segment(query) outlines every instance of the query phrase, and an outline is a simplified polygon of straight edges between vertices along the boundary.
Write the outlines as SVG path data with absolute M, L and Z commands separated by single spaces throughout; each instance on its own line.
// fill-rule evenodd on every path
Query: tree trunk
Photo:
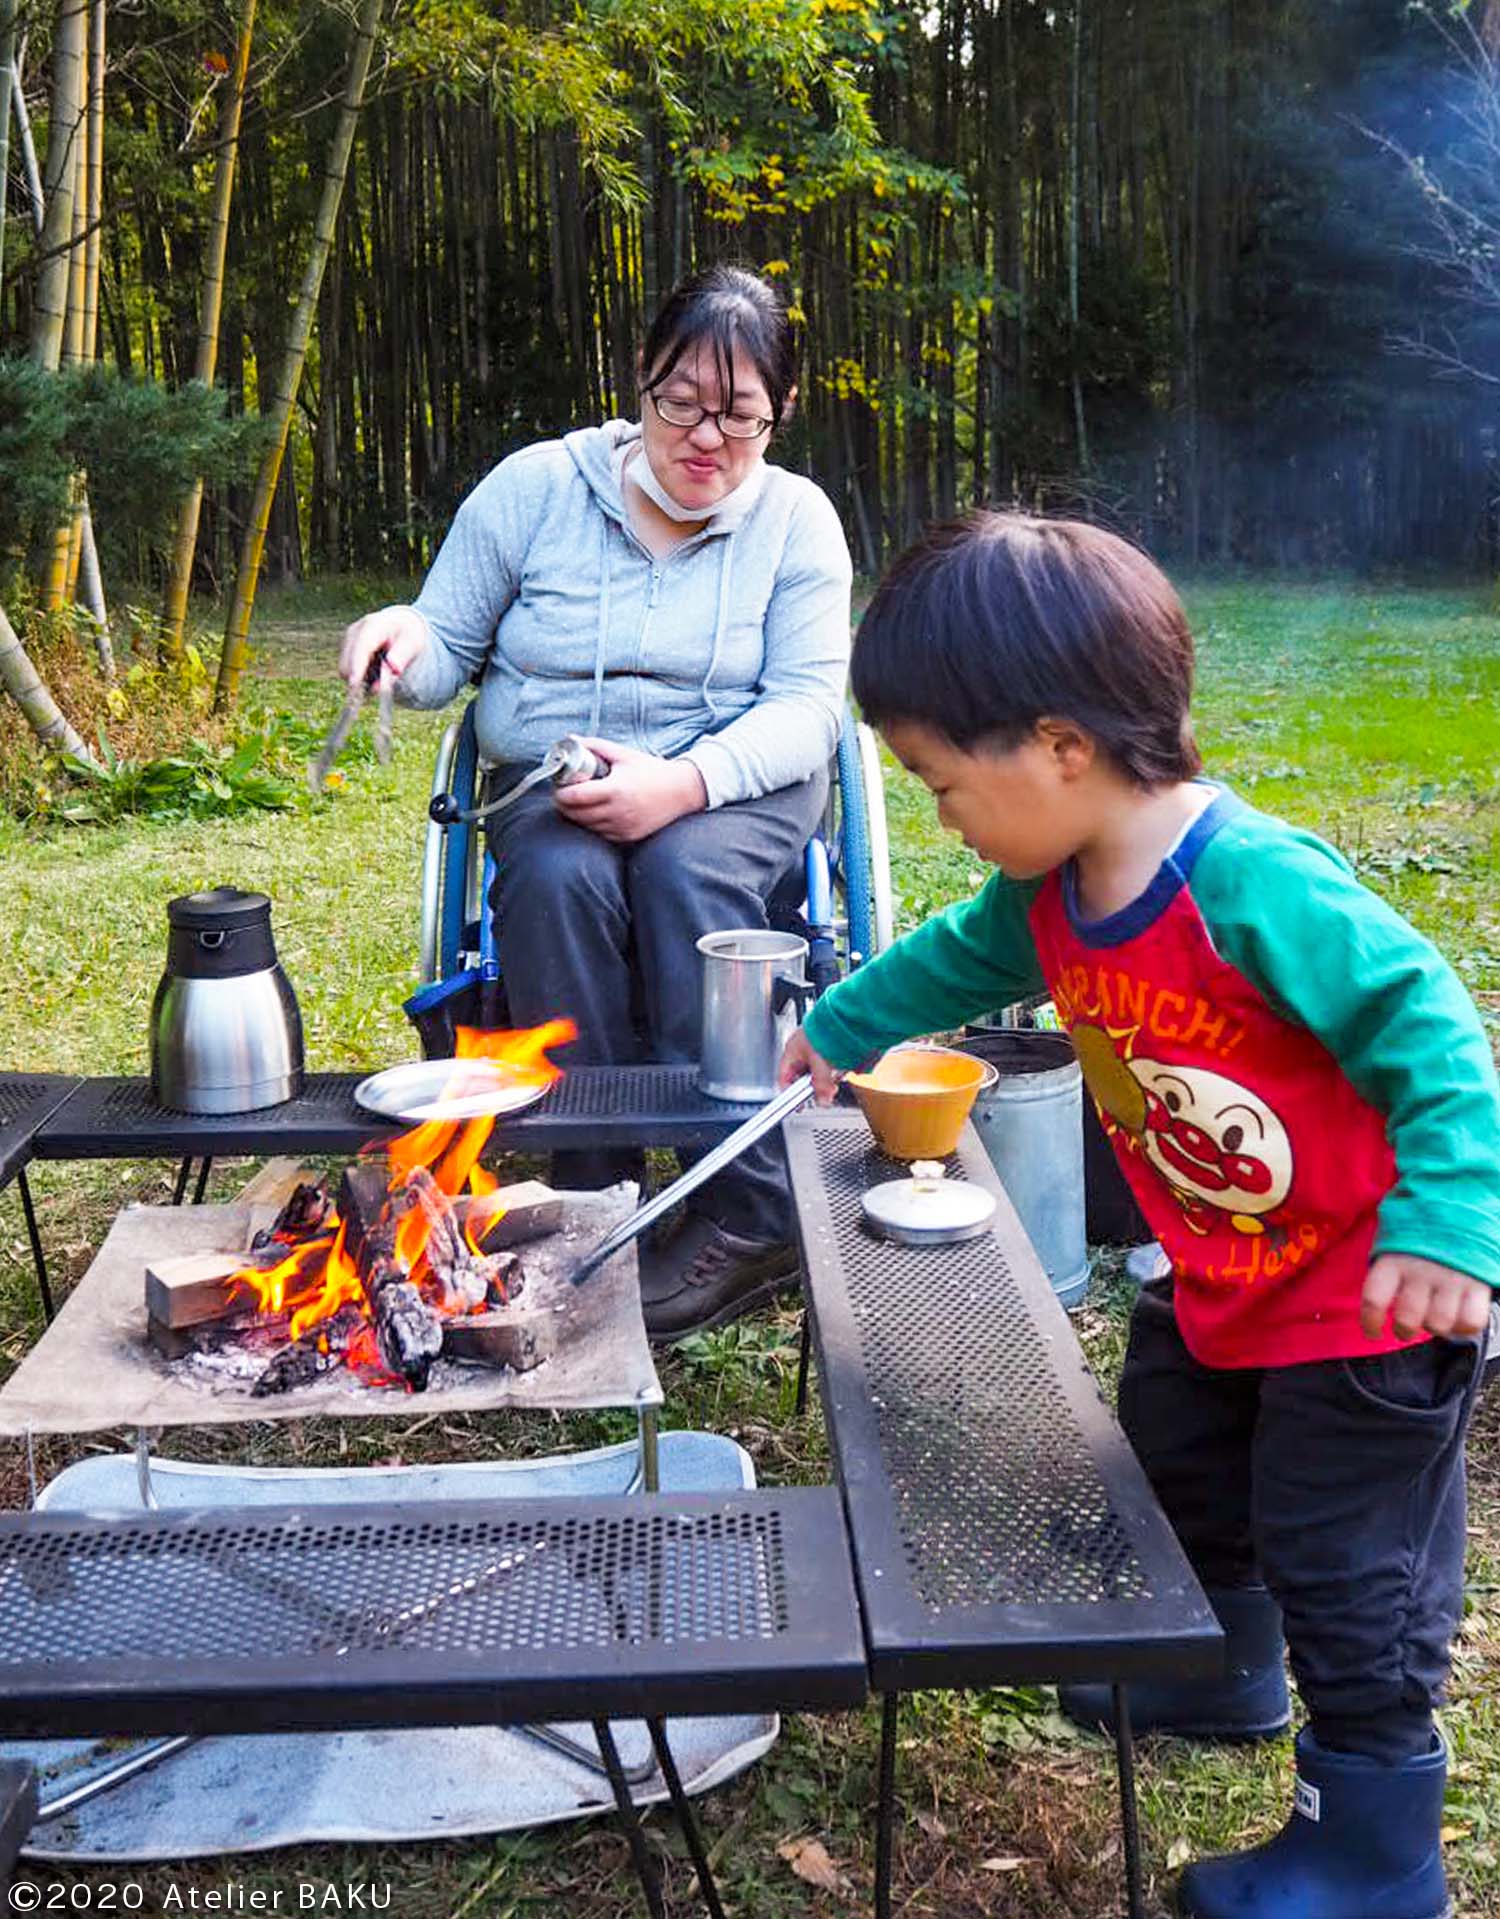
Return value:
M 219 124 L 219 146 L 195 355 L 194 378 L 210 386 L 215 379 L 233 189 L 241 120 L 251 46 L 256 0 L 242 0 L 234 65 Z M 182 658 L 186 615 L 204 486 L 201 477 L 192 484 L 180 508 L 169 577 L 164 596 L 157 652 L 164 661 Z
M 75 187 L 86 49 L 89 0 L 62 0 L 53 41 L 52 105 L 43 189 L 45 210 L 39 248 L 40 262 L 36 285 L 30 358 L 46 371 L 56 371 L 61 361 L 73 243 Z
M 216 691 L 216 706 L 221 710 L 232 703 L 248 657 L 248 634 L 271 508 L 287 444 L 293 405 L 302 372 L 325 265 L 336 229 L 337 215 L 372 53 L 382 0 L 362 0 L 337 122 L 325 168 L 310 254 L 303 278 L 286 353 L 266 411 L 276 436 L 262 461 L 242 548 L 233 601 L 229 614 Z
M 17 703 L 39 741 L 48 749 L 94 763 L 94 757 L 81 737 L 62 713 L 27 653 L 4 611 L 0 607 L 0 687 Z

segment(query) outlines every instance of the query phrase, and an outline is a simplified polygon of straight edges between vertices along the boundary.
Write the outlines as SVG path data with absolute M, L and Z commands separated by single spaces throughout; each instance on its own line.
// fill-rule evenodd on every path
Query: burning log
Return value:
M 444 1323 L 444 1354 L 451 1358 L 484 1364 L 495 1368 L 507 1367 L 520 1374 L 541 1365 L 550 1355 L 551 1341 L 539 1317 L 524 1318 L 511 1311 L 493 1311 L 454 1318 Z
M 265 1397 L 290 1391 L 306 1385 L 343 1364 L 350 1346 L 366 1323 L 359 1307 L 351 1302 L 343 1305 L 329 1318 L 321 1322 L 274 1356 L 252 1388 L 252 1397 Z
M 251 1243 L 251 1252 L 260 1253 L 281 1246 L 291 1245 L 318 1232 L 326 1223 L 332 1210 L 332 1201 L 324 1179 L 298 1182 L 270 1226 L 257 1233 Z
M 396 1249 L 400 1220 L 391 1199 L 385 1162 L 375 1159 L 346 1167 L 340 1187 L 339 1213 L 345 1227 L 345 1249 L 354 1263 L 373 1320 L 378 1350 L 386 1366 L 417 1392 L 425 1389 L 432 1362 L 442 1351 L 442 1321 L 436 1310 L 422 1299 Z

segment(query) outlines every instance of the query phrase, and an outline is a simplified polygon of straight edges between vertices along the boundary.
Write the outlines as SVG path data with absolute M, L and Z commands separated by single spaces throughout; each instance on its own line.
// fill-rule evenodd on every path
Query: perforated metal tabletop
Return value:
M 1223 1644 L 1216 1621 L 1143 1475 L 1081 1358 L 1075 1337 L 971 1127 L 947 1169 L 950 1177 L 980 1181 L 998 1194 L 993 1230 L 956 1245 L 917 1248 L 877 1239 L 864 1224 L 859 1201 L 868 1186 L 908 1171 L 877 1153 L 861 1116 L 834 1110 L 796 1117 L 785 1128 L 826 1413 L 850 1528 L 876 1690 L 1071 1679 L 1128 1679 L 1220 1670 Z
M 781 1491 L 441 1503 L 426 1511 L 375 1505 L 176 1510 L 113 1519 L 42 1513 L 0 1516 L 0 1732 L 16 1737 L 455 1725 L 849 1707 L 864 1699 L 868 1678 L 845 1536 L 832 1488 Z
M 65 1159 L 299 1152 L 322 1153 L 355 1152 L 368 1141 L 389 1136 L 401 1128 L 372 1118 L 352 1097 L 362 1074 L 309 1074 L 303 1095 L 280 1105 L 234 1115 L 201 1116 L 178 1113 L 157 1104 L 145 1078 L 103 1078 L 81 1081 L 37 1131 L 32 1148 L 38 1158 Z M 571 1068 L 537 1105 L 497 1122 L 495 1139 L 505 1149 L 542 1152 L 587 1147 L 712 1145 L 756 1110 L 754 1106 L 709 1099 L 698 1090 L 695 1064 L 606 1066 Z
M 77 1076 L 11 1073 L 0 1075 L 0 1187 L 4 1185 L 24 1167 L 35 1150 L 35 1135 L 48 1119 L 84 1082 Z

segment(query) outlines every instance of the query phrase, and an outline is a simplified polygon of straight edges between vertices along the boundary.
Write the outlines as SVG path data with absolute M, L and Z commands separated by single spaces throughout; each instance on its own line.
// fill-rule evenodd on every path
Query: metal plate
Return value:
M 910 1245 L 947 1245 L 975 1237 L 987 1230 L 996 1210 L 995 1196 L 979 1185 L 941 1179 L 929 1180 L 913 1177 L 882 1182 L 866 1191 L 861 1202 L 868 1224 L 883 1237 Z
M 443 1058 L 406 1063 L 374 1074 L 357 1085 L 353 1094 L 358 1105 L 382 1118 L 415 1122 L 447 1122 L 516 1112 L 540 1099 L 553 1082 L 553 1076 L 541 1077 L 533 1070 L 484 1059 Z

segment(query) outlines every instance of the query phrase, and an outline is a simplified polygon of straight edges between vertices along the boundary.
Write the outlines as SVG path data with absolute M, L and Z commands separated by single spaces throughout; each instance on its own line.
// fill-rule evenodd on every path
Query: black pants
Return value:
M 578 1039 L 561 1057 L 565 1065 L 697 1061 L 701 1043 L 701 958 L 694 943 L 703 933 L 766 925 L 766 899 L 795 863 L 823 813 L 829 778 L 822 771 L 812 779 L 753 800 L 685 816 L 642 842 L 618 846 L 560 816 L 546 786 L 524 796 L 488 823 L 499 872 L 494 892 L 502 975 L 511 1017 L 521 1027 L 566 1014 L 578 1024 Z M 758 1144 L 693 1197 L 693 1205 L 731 1231 L 759 1240 L 787 1241 L 793 1234 L 783 1152 L 775 1138 Z M 557 1168 L 559 1180 L 592 1185 L 635 1169 L 598 1161 Z M 494 777 L 497 792 L 521 776 L 524 767 L 500 767 Z
M 1293 1670 L 1319 1744 L 1395 1763 L 1427 1751 L 1462 1608 L 1465 1534 L 1464 1438 L 1482 1367 L 1483 1346 L 1435 1340 L 1394 1353 L 1257 1370 L 1212 1369 L 1192 1359 L 1177 1328 L 1170 1279 L 1145 1286 L 1135 1308 L 1119 1391 L 1120 1420 L 1203 1584 L 1242 1587 L 1263 1579 L 1282 1607 Z

